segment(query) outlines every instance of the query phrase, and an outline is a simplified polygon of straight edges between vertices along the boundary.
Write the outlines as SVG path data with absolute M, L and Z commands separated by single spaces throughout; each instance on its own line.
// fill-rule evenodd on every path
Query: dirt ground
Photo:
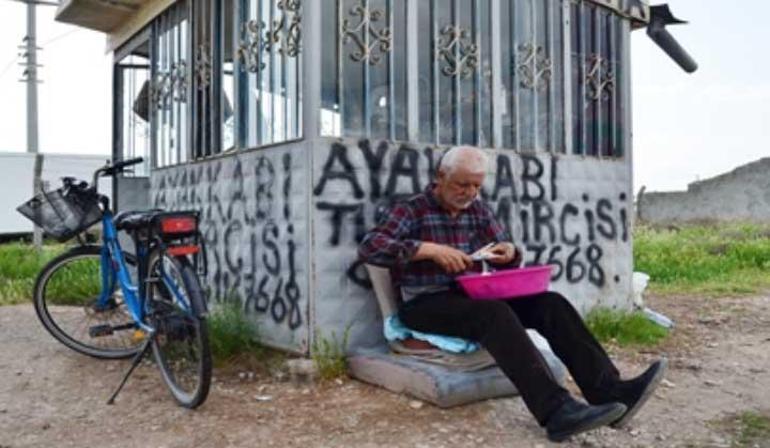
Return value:
M 351 380 L 312 385 L 293 384 L 273 376 L 215 372 L 215 382 L 207 402 L 197 411 L 188 411 L 174 405 L 153 365 L 141 365 L 113 406 L 104 404 L 127 366 L 127 361 L 99 361 L 74 353 L 50 337 L 39 324 L 30 305 L 0 307 L 0 448 L 40 446 L 163 447 L 238 447 L 242 446 L 311 447 L 545 447 L 551 445 L 518 398 L 497 399 L 445 410 Z M 654 351 L 609 349 L 625 376 L 635 375 L 660 354 L 667 354 L 672 364 L 666 381 L 627 428 L 618 432 L 608 428 L 575 437 L 561 447 L 612 447 L 659 446 L 734 447 L 734 436 L 719 422 L 746 411 L 770 412 L 770 295 L 747 298 L 706 299 L 690 297 L 648 298 L 649 305 L 676 320 L 677 328 L 665 344 Z M 755 446 L 770 447 L 770 440 Z

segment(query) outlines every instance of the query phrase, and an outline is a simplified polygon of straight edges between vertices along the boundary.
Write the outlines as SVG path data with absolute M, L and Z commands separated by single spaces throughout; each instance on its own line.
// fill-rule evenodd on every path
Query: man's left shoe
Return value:
M 608 424 L 620 418 L 626 410 L 625 404 L 615 402 L 598 405 L 588 405 L 570 397 L 562 405 L 549 416 L 546 426 L 548 439 L 553 442 L 561 442 L 576 434 L 591 430 Z
M 662 358 L 651 365 L 647 370 L 637 377 L 627 381 L 623 381 L 621 388 L 621 392 L 618 401 L 627 406 L 627 411 L 617 420 L 609 425 L 616 429 L 622 428 L 628 423 L 651 396 L 664 377 L 668 364 L 667 358 Z

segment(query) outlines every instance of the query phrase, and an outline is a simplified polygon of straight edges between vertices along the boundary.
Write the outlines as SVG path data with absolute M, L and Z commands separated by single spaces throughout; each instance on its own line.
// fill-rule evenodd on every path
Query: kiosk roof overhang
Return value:
M 175 0 L 61 0 L 56 16 L 57 21 L 63 22 L 109 34 L 108 41 L 108 51 L 114 50 L 148 23 L 156 15 L 172 4 Z M 650 14 L 650 8 L 648 0 L 578 0 L 597 4 L 610 9 L 632 21 L 634 28 L 644 27 L 649 22 Z
M 56 13 L 56 21 L 67 23 L 81 27 L 106 33 L 112 32 L 130 20 L 141 8 L 145 4 L 154 0 L 61 0 Z

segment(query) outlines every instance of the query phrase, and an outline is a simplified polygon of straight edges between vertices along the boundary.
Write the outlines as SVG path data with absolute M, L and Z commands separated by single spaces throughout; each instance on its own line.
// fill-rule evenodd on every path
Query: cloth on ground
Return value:
M 477 351 L 480 347 L 478 343 L 468 340 L 460 338 L 448 336 L 424 333 L 412 330 L 405 326 L 400 320 L 397 315 L 391 315 L 384 320 L 384 334 L 386 339 L 390 342 L 401 341 L 410 338 L 426 341 L 439 348 L 448 352 L 455 353 L 471 353 Z

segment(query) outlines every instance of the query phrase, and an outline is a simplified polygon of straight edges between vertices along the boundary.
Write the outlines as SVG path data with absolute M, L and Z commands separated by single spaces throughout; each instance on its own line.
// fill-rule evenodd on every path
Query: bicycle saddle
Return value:
M 148 227 L 156 215 L 163 212 L 159 209 L 139 211 L 134 210 L 124 211 L 117 214 L 114 220 L 115 225 L 117 230 L 124 230 L 129 231 L 141 229 Z

